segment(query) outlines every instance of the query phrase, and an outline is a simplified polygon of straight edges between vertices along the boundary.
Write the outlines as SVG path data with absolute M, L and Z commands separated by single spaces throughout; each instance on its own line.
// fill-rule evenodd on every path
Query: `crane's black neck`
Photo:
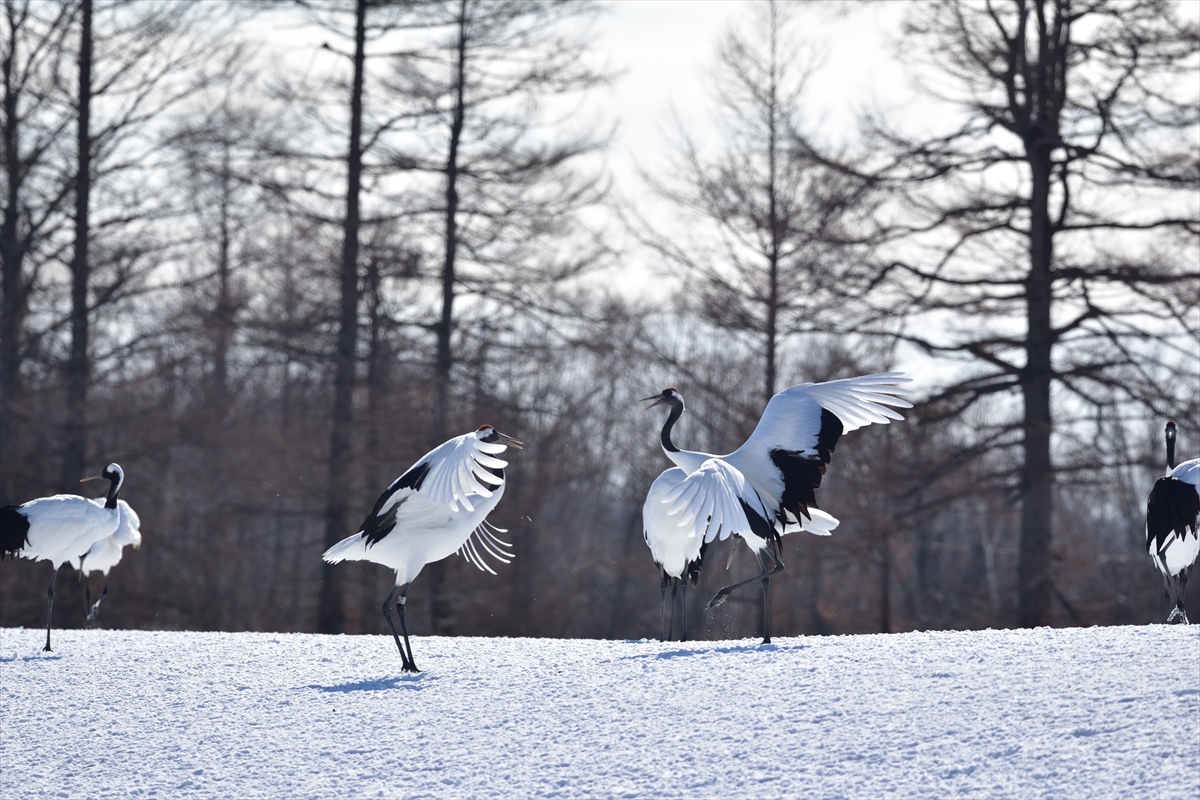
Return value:
M 118 496 L 123 480 L 123 476 L 119 473 L 114 473 L 109 474 L 110 486 L 107 493 L 105 507 L 107 509 L 117 509 Z
M 1167 460 L 1167 470 L 1170 471 L 1175 468 L 1175 432 L 1173 428 L 1168 428 L 1166 432 Z
M 673 427 L 680 417 L 683 411 L 683 404 L 677 400 L 672 399 L 667 401 L 671 408 L 669 415 L 663 426 L 661 433 L 661 442 L 662 446 L 666 452 L 679 452 L 679 448 L 674 445 L 671 439 L 671 434 Z

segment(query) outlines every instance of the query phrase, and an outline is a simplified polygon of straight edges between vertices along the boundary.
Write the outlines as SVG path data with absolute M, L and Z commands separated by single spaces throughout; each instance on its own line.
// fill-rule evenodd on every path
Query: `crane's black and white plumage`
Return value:
M 1176 424 L 1172 421 L 1168 421 L 1165 430 L 1167 449 L 1167 474 L 1155 483 L 1147 502 L 1146 545 L 1148 553 L 1165 580 L 1168 601 L 1175 601 L 1167 621 L 1189 622 L 1185 611 L 1184 596 L 1188 574 L 1200 554 L 1200 458 L 1187 461 L 1179 465 L 1175 464 Z
M 507 564 L 514 555 L 503 548 L 512 546 L 494 536 L 505 531 L 492 526 L 485 520 L 504 494 L 506 461 L 496 458 L 510 446 L 521 448 L 521 443 L 486 424 L 475 431 L 453 438 L 432 450 L 387 487 L 357 533 L 330 547 L 322 557 L 331 564 L 349 560 L 367 560 L 396 570 L 395 586 L 383 604 L 383 613 L 400 652 L 404 671 L 417 672 L 405 621 L 405 606 L 409 586 L 424 566 L 458 552 L 478 568 L 495 574 L 486 561 L 490 557 Z M 399 616 L 403 647 L 389 609 L 393 600 Z
M 108 479 L 110 483 L 105 502 L 98 504 L 78 495 L 61 494 L 29 501 L 24 504 L 0 507 L 0 556 L 11 554 L 34 560 L 48 560 L 54 569 L 47 592 L 47 636 L 44 651 L 51 651 L 50 635 L 55 583 L 58 570 L 63 564 L 87 552 L 96 543 L 115 533 L 119 525 L 118 495 L 124 479 L 123 470 L 113 462 L 100 473 L 82 480 Z
M 764 643 L 769 643 L 769 579 L 783 569 L 780 535 L 801 531 L 827 536 L 839 521 L 818 508 L 815 495 L 840 435 L 866 425 L 904 419 L 892 408 L 910 408 L 907 376 L 896 371 L 816 384 L 801 384 L 782 391 L 773 396 L 749 439 L 734 452 L 723 456 L 678 449 L 671 440 L 672 428 L 684 411 L 683 398 L 673 387 L 647 399 L 670 407 L 670 412 L 661 432 L 661 447 L 677 467 L 665 471 L 652 485 L 643 508 L 644 537 L 661 572 L 664 613 L 667 582 L 683 583 L 686 599 L 686 575 L 696 580 L 705 544 L 735 536 L 744 540 L 758 560 L 760 575 L 721 589 L 706 607 L 720 605 L 731 591 L 758 580 L 763 587 Z
M 132 546 L 135 550 L 141 547 L 140 517 L 124 499 L 118 499 L 119 524 L 116 531 L 111 535 L 93 544 L 84 555 L 70 558 L 71 565 L 79 572 L 85 588 L 86 623 L 94 622 L 98 613 L 99 606 L 108 593 L 108 578 L 110 570 L 121 561 L 124 546 Z M 91 601 L 89 575 L 94 572 L 102 573 L 104 580 L 101 594 L 93 605 Z M 103 505 L 101 500 L 92 500 L 94 504 Z

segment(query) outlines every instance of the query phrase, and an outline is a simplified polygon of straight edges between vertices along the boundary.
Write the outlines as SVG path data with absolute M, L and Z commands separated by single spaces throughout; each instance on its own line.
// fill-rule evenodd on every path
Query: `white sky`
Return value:
M 750 17 L 753 0 L 615 0 L 600 23 L 600 47 L 608 53 L 612 66 L 625 73 L 614 88 L 614 112 L 622 122 L 616 152 L 624 156 L 662 148 L 667 141 L 662 130 L 669 104 L 674 104 L 687 121 L 702 124 L 710 104 L 707 89 L 719 39 L 730 23 Z M 846 16 L 837 16 L 829 6 L 799 4 L 796 31 L 828 46 L 826 64 L 809 87 L 809 98 L 826 113 L 831 124 L 846 125 L 855 109 L 904 94 L 905 83 L 884 38 L 896 29 L 906 7 L 905 2 L 868 6 Z
M 672 107 L 686 123 L 689 134 L 702 142 L 712 125 L 713 102 L 709 91 L 719 40 L 731 24 L 752 20 L 754 0 L 615 0 L 598 22 L 598 51 L 620 75 L 606 95 L 597 98 L 600 109 L 618 122 L 616 138 L 606 160 L 618 194 L 636 203 L 641 212 L 666 225 L 675 211 L 649 197 L 636 175 L 635 165 L 649 166 L 672 150 Z M 853 7 L 850 14 L 836 14 L 837 5 L 798 3 L 792 34 L 820 45 L 826 52 L 824 62 L 806 88 L 810 116 L 826 134 L 852 135 L 857 112 L 868 107 L 906 108 L 900 99 L 910 96 L 904 71 L 892 57 L 888 37 L 897 30 L 907 3 L 890 3 Z M 629 237 L 617 236 L 626 249 L 624 283 L 639 283 L 639 293 L 651 290 L 645 256 Z

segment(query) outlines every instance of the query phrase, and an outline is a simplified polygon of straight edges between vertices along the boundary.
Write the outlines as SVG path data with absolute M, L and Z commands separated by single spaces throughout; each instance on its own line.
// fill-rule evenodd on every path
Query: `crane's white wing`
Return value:
M 509 463 L 495 456 L 508 449 L 505 444 L 483 442 L 472 432 L 449 440 L 428 453 L 388 487 L 380 501 L 386 501 L 388 494 L 407 487 L 418 491 L 432 502 L 447 506 L 453 511 L 457 511 L 460 504 L 468 511 L 474 510 L 472 497 L 491 497 L 493 488 L 503 483 L 504 478 L 492 470 L 503 470 Z M 376 513 L 387 512 L 377 504 Z
M 1190 460 L 1179 464 L 1170 472 L 1170 476 L 1185 483 L 1191 484 L 1200 494 L 1200 458 Z
M 675 578 L 682 578 L 690 565 L 700 560 L 704 543 L 702 536 L 680 527 L 678 515 L 670 514 L 670 505 L 665 502 L 666 496 L 687 477 L 688 473 L 678 467 L 672 467 L 661 473 L 648 490 L 642 509 L 644 539 L 655 563 L 667 574 Z
M 505 549 L 513 545 L 502 540 L 495 534 L 506 534 L 508 530 L 499 528 L 484 520 L 474 530 L 457 552 L 470 563 L 482 570 L 494 575 L 497 574 L 487 562 L 488 557 L 505 564 L 510 563 L 515 554 Z
M 779 522 L 786 527 L 811 516 L 810 508 L 816 506 L 815 493 L 841 434 L 871 424 L 904 419 L 894 408 L 911 408 L 910 391 L 903 385 L 912 381 L 902 372 L 888 372 L 816 384 L 801 384 L 781 391 L 772 398 L 750 438 L 725 460 L 739 471 L 768 504 L 778 509 Z
M 712 458 L 704 462 L 700 468 L 689 474 L 664 494 L 661 503 L 668 505 L 668 514 L 688 536 L 699 536 L 709 542 L 715 539 L 726 540 L 730 535 L 752 532 L 747 512 L 766 520 L 763 504 L 746 482 L 740 471 L 719 458 Z
M 140 547 L 142 536 L 140 532 L 140 518 L 125 500 L 119 498 L 117 507 L 119 521 L 115 533 L 93 544 L 85 553 L 71 558 L 69 562 L 76 570 L 88 573 L 100 571 L 107 576 L 110 569 L 120 562 L 124 546 L 132 545 L 136 548 Z M 105 499 L 90 499 L 89 502 L 103 509 L 105 504 Z
M 116 530 L 112 535 L 114 542 L 120 547 L 132 545 L 136 548 L 140 547 L 142 540 L 142 535 L 140 531 L 140 518 L 126 500 L 118 499 L 117 506 L 119 522 Z M 104 498 L 92 498 L 91 502 L 99 507 L 103 508 L 106 502 Z

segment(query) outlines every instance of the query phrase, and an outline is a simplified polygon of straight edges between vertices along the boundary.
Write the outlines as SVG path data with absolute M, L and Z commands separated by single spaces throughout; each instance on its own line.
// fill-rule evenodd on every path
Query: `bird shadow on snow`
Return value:
M 43 661 L 56 661 L 61 660 L 63 656 L 56 654 L 40 654 L 29 656 L 0 656 L 0 663 L 12 663 L 18 661 L 28 662 Z
M 623 656 L 619 660 L 643 659 L 666 660 L 685 657 L 701 656 L 717 653 L 723 654 L 736 653 L 752 653 L 806 649 L 807 645 L 799 644 L 781 646 L 777 644 L 747 644 L 743 645 L 706 646 L 699 644 L 690 647 L 685 646 L 678 649 L 653 653 L 646 653 Z
M 414 675 L 396 676 L 331 685 L 309 684 L 307 688 L 329 693 L 344 693 L 366 691 L 384 691 L 396 689 L 417 690 L 423 689 L 425 685 L 437 678 L 420 674 Z

